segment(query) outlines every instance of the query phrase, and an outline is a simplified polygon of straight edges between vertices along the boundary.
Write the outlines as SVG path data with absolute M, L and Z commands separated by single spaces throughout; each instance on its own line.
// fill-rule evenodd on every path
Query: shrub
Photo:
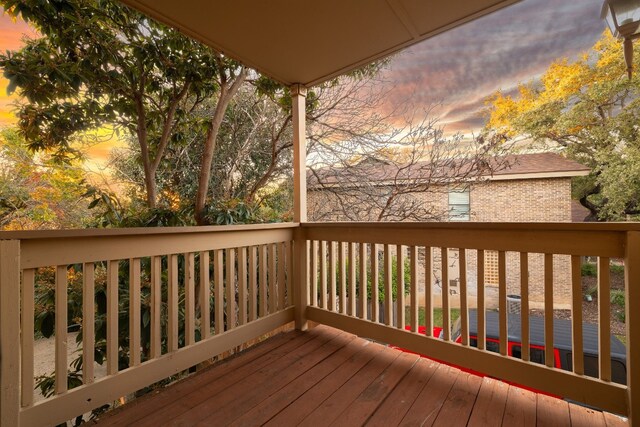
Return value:
M 611 274 L 612 273 L 619 275 L 624 274 L 624 265 L 614 264 L 613 263 L 610 267 Z
M 597 265 L 595 264 L 590 263 L 586 263 L 581 265 L 581 274 L 584 278 L 584 276 L 591 277 L 596 277 L 597 275 Z
M 378 265 L 379 265 L 378 274 L 378 302 L 381 303 L 385 301 L 384 264 L 383 259 L 380 259 Z M 392 281 L 392 300 L 396 301 L 398 283 L 397 276 L 397 258 L 394 254 L 392 257 L 392 267 L 391 271 Z M 411 284 L 411 275 L 409 258 L 405 258 L 404 263 L 404 270 L 403 274 L 404 284 L 404 292 L 408 295 Z M 367 267 L 367 298 L 371 300 L 372 282 L 370 264 Z M 360 271 L 359 260 L 356 260 L 356 295 L 359 299 L 360 285 Z M 340 269 L 338 266 L 335 272 L 336 292 L 339 297 L 341 293 L 340 284 Z M 345 263 L 345 268 L 347 276 L 347 289 L 349 285 L 349 260 L 347 259 Z M 382 257 L 382 251 L 378 254 Z M 327 270 L 330 264 L 327 262 Z M 332 274 L 329 270 L 327 274 Z M 320 292 L 320 286 L 317 291 Z
M 620 290 L 612 290 L 611 293 L 611 303 L 618 306 L 619 307 L 624 308 L 625 306 L 625 295 L 624 291 Z

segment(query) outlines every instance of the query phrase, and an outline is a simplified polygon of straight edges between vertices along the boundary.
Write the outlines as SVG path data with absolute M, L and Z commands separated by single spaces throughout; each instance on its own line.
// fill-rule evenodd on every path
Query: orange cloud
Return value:
M 14 19 L 8 15 L 0 8 L 0 47 L 0 51 L 17 50 L 23 46 L 26 39 L 38 37 L 38 33 L 25 22 L 20 19 Z M 111 151 L 114 147 L 121 147 L 125 143 L 114 136 L 89 147 L 86 152 L 87 159 L 86 166 L 89 171 L 95 172 L 99 172 L 108 174 L 108 162 Z M 15 93 L 9 95 L 7 92 L 8 80 L 0 76 L 0 127 L 8 127 L 17 124 L 17 118 L 14 113 L 16 103 L 20 97 Z M 103 137 L 108 133 L 103 131 L 98 131 L 99 136 Z
M 0 8 L 0 47 L 1 51 L 16 50 L 23 46 L 25 39 L 30 38 L 37 37 L 37 32 L 21 19 L 15 19 L 4 13 L 4 9 Z M 13 112 L 14 108 L 14 104 L 18 99 L 17 94 L 7 95 L 7 89 L 8 81 L 4 78 L 0 78 L 0 126 L 3 127 L 14 125 L 17 120 Z

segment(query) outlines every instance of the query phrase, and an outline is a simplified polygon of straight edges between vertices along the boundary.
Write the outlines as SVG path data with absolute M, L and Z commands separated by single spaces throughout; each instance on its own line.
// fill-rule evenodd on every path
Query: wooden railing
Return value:
M 0 419 L 2 425 L 50 425 L 62 422 L 190 368 L 292 321 L 302 330 L 310 319 L 459 366 L 618 413 L 640 418 L 640 368 L 635 366 L 640 358 L 640 230 L 639 224 L 472 224 L 309 223 L 222 227 L 0 233 Z M 582 256 L 598 257 L 597 295 L 609 295 L 610 279 L 607 268 L 611 259 L 623 259 L 625 272 L 627 370 L 626 385 L 611 382 L 609 298 L 599 298 L 598 378 L 585 375 L 582 350 L 582 296 L 580 269 Z M 507 344 L 507 293 L 513 291 L 513 262 L 520 271 L 516 285 L 522 298 L 521 325 L 528 325 L 534 287 L 531 270 L 539 268 L 544 316 L 544 349 L 554 348 L 553 307 L 559 296 L 554 288 L 561 265 L 568 266 L 571 315 L 572 372 L 554 368 L 553 351 L 546 351 L 543 364 L 531 362 L 529 329 L 521 328 L 521 359 L 509 355 Z M 55 380 L 53 397 L 34 401 L 34 321 L 36 289 L 46 285 L 55 293 Z M 67 339 L 68 335 L 67 296 L 76 280 L 81 280 L 82 385 L 68 388 Z M 496 353 L 485 348 L 487 309 L 492 309 L 484 284 L 485 261 L 497 259 L 498 348 Z M 94 353 L 99 346 L 105 355 L 106 375 L 98 376 L 94 370 Z M 477 349 L 469 337 L 470 313 L 477 313 Z M 442 312 L 442 338 L 433 336 L 434 311 Z M 460 336 L 453 336 L 452 307 L 460 310 Z M 98 343 L 96 327 L 106 324 L 106 340 Z M 96 318 L 96 294 L 102 292 L 104 305 Z M 450 294 L 454 272 L 457 296 Z M 455 271 L 437 266 L 448 266 L 455 257 Z M 470 283 L 479 283 L 474 296 Z
M 640 408 L 640 400 L 633 389 L 640 389 L 640 367 L 634 366 L 640 359 L 640 227 L 636 224 L 475 224 L 306 223 L 301 226 L 308 248 L 306 303 L 306 319 L 342 329 L 462 367 L 620 414 L 630 415 Z M 530 325 L 530 260 L 536 260 L 541 272 L 544 319 L 544 364 L 531 362 L 529 327 L 521 327 L 521 359 L 508 355 L 507 257 L 519 268 L 517 293 L 521 295 L 521 325 Z M 612 382 L 611 350 L 610 259 L 624 259 L 626 286 L 626 385 Z M 585 375 L 583 344 L 583 294 L 581 282 L 581 256 L 598 257 L 597 293 L 598 297 L 598 378 Z M 571 349 L 572 373 L 554 366 L 554 286 L 562 263 L 566 268 L 571 310 Z M 498 287 L 496 307 L 489 307 L 486 300 L 485 273 L 485 255 L 489 250 L 497 252 Z M 497 352 L 486 349 L 486 310 L 490 308 L 497 309 L 498 323 Z M 461 335 L 452 337 L 451 307 L 453 298 L 459 301 Z M 477 347 L 471 345 L 469 331 L 470 301 L 476 306 Z M 433 337 L 434 305 L 442 314 L 442 337 Z M 450 277 L 452 252 L 456 256 L 457 295 L 452 295 Z M 468 287 L 470 274 L 476 277 L 477 294 L 471 297 Z M 424 311 L 424 321 L 419 325 L 419 314 Z M 435 279 L 442 290 L 436 294 Z
M 185 370 L 293 321 L 294 315 L 292 302 L 293 232 L 295 224 L 252 226 L 158 229 L 102 230 L 2 233 L 0 243 L 0 322 L 1 378 L 0 418 L 3 425 L 53 425 L 70 419 Z M 36 289 L 53 288 L 55 295 L 55 383 L 53 396 L 34 403 L 34 316 Z M 67 343 L 69 326 L 68 311 L 69 276 L 71 272 L 81 273 L 82 311 L 82 385 L 68 390 L 69 365 Z M 96 304 L 97 286 L 106 297 L 106 344 L 96 341 Z M 97 346 L 106 346 L 106 375 L 97 379 L 94 372 L 94 356 Z M 49 284 L 42 273 L 44 268 L 55 271 Z M 129 319 L 128 325 L 118 324 L 124 310 Z M 143 306 L 148 308 L 146 333 L 142 334 L 145 329 Z

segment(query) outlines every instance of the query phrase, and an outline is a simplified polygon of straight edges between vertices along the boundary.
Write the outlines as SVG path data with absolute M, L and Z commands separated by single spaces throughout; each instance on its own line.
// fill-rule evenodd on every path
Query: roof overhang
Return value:
M 576 170 L 574 171 L 543 172 L 535 173 L 505 174 L 497 174 L 487 178 L 488 180 L 495 181 L 518 180 L 539 179 L 569 178 L 581 176 L 586 176 L 590 174 L 590 170 Z
M 440 33 L 515 3 L 520 0 L 457 0 L 453 1 L 421 0 L 239 0 L 225 1 L 196 0 L 120 0 L 126 4 L 197 39 L 218 51 L 286 85 L 297 84 L 313 86 L 350 71 Z
M 570 178 L 589 175 L 590 170 L 574 170 L 572 171 L 544 172 L 521 173 L 515 174 L 497 174 L 489 176 L 483 176 L 471 178 L 466 181 L 467 183 L 495 181 L 536 180 L 534 179 L 553 179 Z M 423 180 L 415 179 L 404 179 L 382 180 L 372 182 L 362 183 L 352 182 L 348 181 L 344 182 L 316 183 L 313 182 L 308 184 L 309 191 L 321 191 L 330 188 L 357 188 L 367 186 L 385 187 L 405 184 L 412 185 L 430 184 L 428 179 Z M 449 182 L 451 183 L 462 184 L 456 178 L 452 177 L 450 181 L 443 179 L 433 183 L 434 186 L 440 186 L 445 185 Z

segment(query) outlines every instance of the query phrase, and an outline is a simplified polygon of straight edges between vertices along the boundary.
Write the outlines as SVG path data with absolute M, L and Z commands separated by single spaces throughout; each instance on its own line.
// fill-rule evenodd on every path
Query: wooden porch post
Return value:
M 293 125 L 294 175 L 294 222 L 302 223 L 307 221 L 306 187 L 306 110 L 305 106 L 306 96 L 306 88 L 299 84 L 291 86 Z M 295 325 L 297 330 L 307 330 L 306 310 L 308 297 L 307 276 L 307 241 L 302 229 L 298 227 L 294 234 L 294 279 Z
M 20 240 L 2 240 L 0 244 L 0 426 L 18 426 L 20 411 Z M 25 331 L 25 333 L 33 333 L 33 331 Z
M 293 135 L 294 163 L 294 222 L 300 223 L 307 221 L 306 186 L 306 125 L 305 121 L 306 117 L 305 110 L 307 89 L 301 85 L 293 85 L 291 89 L 292 103 Z
M 625 285 L 626 293 L 625 314 L 627 337 L 627 377 L 629 422 L 630 426 L 640 426 L 640 366 L 637 366 L 640 361 L 640 312 L 638 308 L 640 304 L 640 232 L 630 231 L 627 234 L 625 253 Z

